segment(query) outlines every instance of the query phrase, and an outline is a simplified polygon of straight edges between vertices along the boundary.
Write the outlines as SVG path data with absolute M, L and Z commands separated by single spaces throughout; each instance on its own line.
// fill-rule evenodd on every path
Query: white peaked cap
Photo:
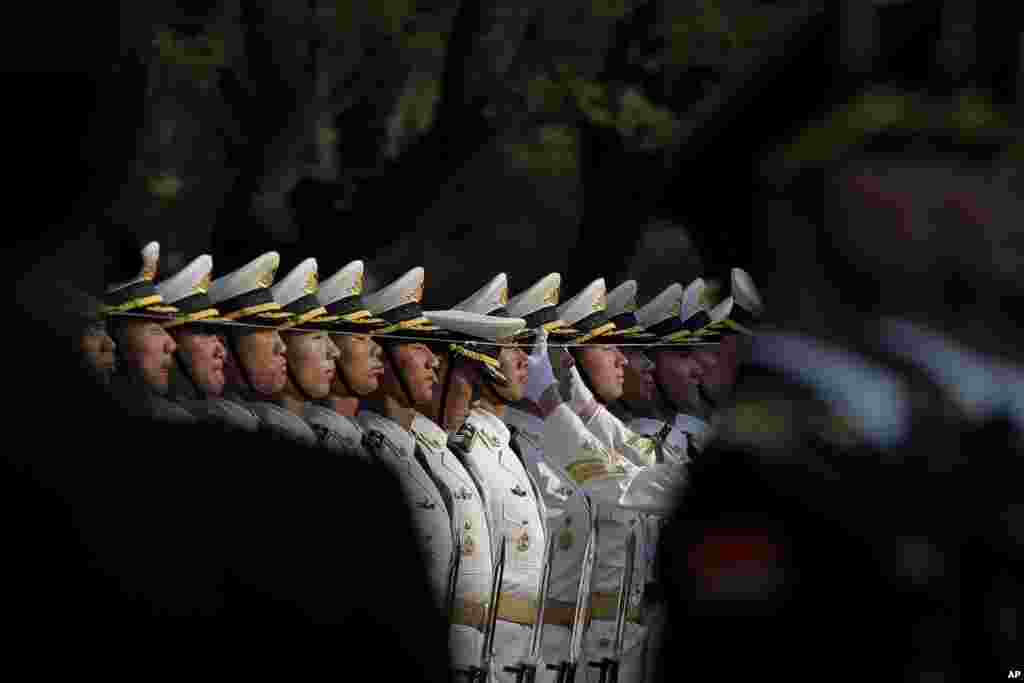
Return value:
M 422 299 L 425 281 L 425 270 L 421 267 L 416 267 L 408 271 L 393 282 L 378 290 L 364 296 L 364 303 L 367 309 L 374 315 L 381 314 L 410 303 L 420 303 Z
M 681 307 L 679 315 L 681 320 L 685 321 L 702 311 L 707 311 L 707 305 L 708 301 L 707 296 L 710 292 L 710 289 L 703 278 L 697 278 L 687 286 L 682 293 L 681 302 Z
M 732 310 L 734 304 L 734 300 L 732 296 L 728 296 L 718 304 L 711 309 L 708 313 L 712 323 L 718 323 L 728 318 Z
M 124 288 L 146 281 L 153 281 L 156 275 L 159 262 L 160 248 L 160 243 L 153 241 L 145 245 L 141 251 L 142 267 L 136 277 L 128 281 L 109 285 L 106 289 L 106 293 L 111 293 Z
M 684 292 L 680 283 L 673 283 L 666 288 L 645 305 L 636 311 L 637 322 L 644 328 L 649 328 L 675 316 L 679 316 Z
M 210 304 L 217 307 L 222 318 L 239 321 L 244 318 L 248 324 L 264 324 L 271 327 L 278 327 L 292 317 L 289 313 L 281 311 L 281 304 L 275 300 L 270 289 L 274 282 L 275 274 L 280 262 L 279 253 L 271 251 L 263 254 L 247 264 L 230 273 L 219 278 L 211 283 L 208 294 Z
M 604 278 L 598 278 L 589 284 L 580 292 L 562 305 L 558 307 L 558 316 L 570 326 L 574 325 L 585 318 L 593 314 L 606 309 L 607 302 L 605 282 Z
M 172 304 L 200 293 L 207 293 L 211 284 L 211 275 L 213 267 L 212 257 L 208 254 L 203 254 L 193 260 L 174 275 L 162 281 L 155 286 L 165 302 Z
M 546 307 L 558 305 L 560 292 L 561 276 L 558 272 L 546 275 L 525 290 L 509 300 L 505 306 L 506 313 L 511 316 L 525 317 Z
M 317 268 L 317 262 L 315 258 L 307 258 L 298 264 L 276 284 L 272 286 L 271 292 L 275 300 L 283 306 L 287 306 L 310 294 L 316 294 L 318 289 Z
M 466 311 L 454 310 L 430 311 L 424 312 L 424 316 L 434 325 L 444 330 L 449 331 L 483 340 L 495 342 L 512 337 L 522 331 L 527 323 L 521 318 L 511 318 L 473 313 Z
M 612 317 L 620 315 L 624 313 L 636 311 L 636 298 L 638 289 L 637 280 L 627 280 L 619 285 L 610 292 L 607 293 L 607 301 L 606 308 L 608 315 Z
M 364 262 L 356 259 L 345 266 L 329 278 L 321 283 L 319 288 L 318 297 L 321 303 L 326 306 L 348 297 L 361 295 L 364 282 Z
M 212 282 L 208 293 L 212 303 L 217 304 L 248 292 L 258 289 L 268 289 L 273 283 L 275 274 L 280 262 L 280 257 L 277 252 L 271 251 L 262 255 L 245 265 L 226 275 L 220 277 Z
M 318 288 L 318 277 L 317 262 L 315 258 L 310 257 L 302 261 L 275 285 L 271 289 L 274 300 L 281 304 L 285 311 L 292 313 L 295 317 L 285 325 L 282 329 L 298 326 L 325 315 L 327 311 L 321 304 L 317 296 Z
M 731 296 L 737 304 L 753 315 L 761 315 L 765 309 L 759 293 L 750 275 L 745 271 L 739 268 L 731 268 Z
M 488 314 L 508 304 L 508 282 L 506 273 L 500 273 L 469 297 L 451 309 L 482 314 Z

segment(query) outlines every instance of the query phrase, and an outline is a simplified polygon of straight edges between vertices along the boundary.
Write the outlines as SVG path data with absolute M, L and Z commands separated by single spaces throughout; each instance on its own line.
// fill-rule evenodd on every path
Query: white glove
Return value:
M 539 404 L 541 396 L 551 385 L 558 385 L 549 357 L 547 340 L 548 334 L 546 330 L 540 329 L 533 351 L 528 358 L 528 380 L 525 392 L 526 397 L 534 403 Z
M 575 365 L 568 370 L 567 389 L 567 401 L 570 407 L 579 416 L 592 415 L 596 408 L 596 403 L 593 395 L 583 380 L 577 367 Z

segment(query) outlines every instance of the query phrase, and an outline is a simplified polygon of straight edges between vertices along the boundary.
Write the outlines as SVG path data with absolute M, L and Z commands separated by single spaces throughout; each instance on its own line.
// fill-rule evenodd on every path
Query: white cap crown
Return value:
M 243 294 L 259 289 L 267 289 L 273 285 L 275 274 L 280 262 L 280 256 L 277 252 L 271 251 L 260 256 L 229 274 L 222 276 L 211 283 L 208 294 L 212 304 L 217 304 Z
M 210 288 L 213 263 L 212 257 L 208 254 L 203 254 L 192 261 L 183 268 L 179 272 L 156 285 L 156 289 L 166 303 L 174 303 L 198 294 L 207 294 Z
M 571 326 L 589 316 L 606 309 L 607 302 L 605 280 L 601 277 L 592 282 L 570 300 L 558 307 L 558 317 Z
M 327 306 L 342 299 L 362 294 L 364 283 L 364 262 L 360 260 L 355 260 L 345 266 L 329 278 L 321 283 L 318 292 L 318 297 L 323 305 Z
M 488 314 L 508 304 L 508 282 L 506 273 L 500 273 L 469 297 L 455 306 L 451 309 L 482 314 Z
M 525 290 L 509 300 L 505 306 L 506 313 L 511 316 L 524 317 L 550 306 L 557 306 L 559 302 L 561 279 L 560 273 L 550 273 L 539 280 Z

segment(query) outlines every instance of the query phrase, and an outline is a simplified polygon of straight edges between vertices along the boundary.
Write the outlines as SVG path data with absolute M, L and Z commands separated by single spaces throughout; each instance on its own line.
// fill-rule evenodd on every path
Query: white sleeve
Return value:
M 590 432 L 607 448 L 621 453 L 625 456 L 634 464 L 640 466 L 654 465 L 656 461 L 656 445 L 654 439 L 635 432 L 627 426 L 602 404 L 585 423 Z
M 685 468 L 669 464 L 637 466 L 616 449 L 604 447 L 586 427 L 580 418 L 566 404 L 560 404 L 545 420 L 544 453 L 547 460 L 560 469 L 595 501 L 640 512 L 665 515 L 670 512 L 685 483 Z

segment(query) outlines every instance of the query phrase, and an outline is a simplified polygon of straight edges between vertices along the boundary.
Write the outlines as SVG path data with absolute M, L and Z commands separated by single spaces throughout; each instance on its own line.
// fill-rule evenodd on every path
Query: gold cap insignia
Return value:
M 269 269 L 260 276 L 256 283 L 258 287 L 267 288 L 273 285 L 276 271 L 276 267 Z
M 425 280 L 421 280 L 418 285 L 416 289 L 411 291 L 409 295 L 406 299 L 406 303 L 421 302 L 424 292 Z
M 606 307 L 606 296 L 605 292 L 600 292 L 593 302 L 592 309 L 596 311 L 600 310 Z
M 507 287 L 503 287 L 499 293 L 499 302 L 503 305 L 507 304 L 508 300 L 508 291 Z
M 637 309 L 637 305 L 634 299 L 626 305 L 625 310 L 625 311 L 630 312 L 635 312 Z
M 674 303 L 669 312 L 670 316 L 676 316 L 680 315 L 681 311 L 681 304 L 682 304 L 681 300 L 678 300 Z
M 357 276 L 350 291 L 350 295 L 357 295 L 361 294 L 363 289 L 364 283 L 364 274 L 361 270 L 357 275 Z
M 211 276 L 208 272 L 196 285 L 194 293 L 199 294 L 207 294 L 211 283 Z
M 543 298 L 543 303 L 550 305 L 557 305 L 559 298 L 559 287 L 554 287 L 548 291 Z
M 305 294 L 314 294 L 317 292 L 318 286 L 317 272 L 315 270 L 308 272 L 304 289 Z

